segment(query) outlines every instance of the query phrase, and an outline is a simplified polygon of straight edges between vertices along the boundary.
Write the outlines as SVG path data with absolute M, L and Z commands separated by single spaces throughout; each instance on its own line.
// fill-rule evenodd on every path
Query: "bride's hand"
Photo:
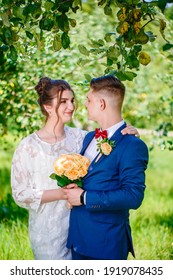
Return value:
M 120 132 L 124 135 L 127 134 L 131 134 L 136 136 L 136 137 L 140 138 L 140 135 L 137 129 L 131 125 L 130 124 L 126 124 L 128 125 Z

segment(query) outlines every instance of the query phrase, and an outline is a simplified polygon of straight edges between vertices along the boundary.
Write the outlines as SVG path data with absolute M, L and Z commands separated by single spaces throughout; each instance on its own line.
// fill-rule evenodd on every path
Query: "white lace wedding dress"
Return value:
M 56 181 L 49 178 L 50 174 L 53 173 L 53 162 L 60 154 L 75 153 L 79 153 L 81 149 L 83 139 L 87 132 L 76 128 L 65 127 L 65 131 L 66 137 L 61 141 L 54 144 L 50 144 L 41 140 L 36 133 L 31 134 L 20 142 L 14 154 L 12 162 L 11 177 L 12 194 L 16 203 L 20 206 L 29 209 L 29 232 L 31 244 L 35 259 L 45 259 L 64 260 L 71 259 L 71 253 L 66 247 L 66 243 L 68 231 L 69 218 L 70 210 L 67 209 L 66 202 L 62 200 L 43 204 L 40 203 L 43 190 L 48 189 L 57 189 L 58 187 Z

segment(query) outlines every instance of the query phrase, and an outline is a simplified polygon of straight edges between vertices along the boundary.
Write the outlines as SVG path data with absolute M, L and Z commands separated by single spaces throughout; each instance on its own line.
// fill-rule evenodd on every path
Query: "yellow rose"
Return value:
M 112 149 L 112 147 L 110 146 L 111 145 L 106 142 L 105 142 L 103 143 L 102 143 L 100 147 L 101 151 L 104 155 L 109 155 L 111 153 Z

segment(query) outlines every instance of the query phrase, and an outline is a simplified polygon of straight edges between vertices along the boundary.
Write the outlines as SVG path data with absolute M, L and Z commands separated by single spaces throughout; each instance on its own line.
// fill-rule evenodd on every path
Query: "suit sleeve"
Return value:
M 105 210 L 108 211 L 117 210 L 136 209 L 140 206 L 142 202 L 144 197 L 145 185 L 145 171 L 147 167 L 148 161 L 148 151 L 147 147 L 144 142 L 140 141 L 136 140 L 132 142 L 130 140 L 129 142 L 124 150 L 123 154 L 119 160 L 119 184 L 118 189 L 112 190 L 106 191 L 87 191 L 86 196 L 86 206 L 87 210 L 92 211 L 101 211 Z

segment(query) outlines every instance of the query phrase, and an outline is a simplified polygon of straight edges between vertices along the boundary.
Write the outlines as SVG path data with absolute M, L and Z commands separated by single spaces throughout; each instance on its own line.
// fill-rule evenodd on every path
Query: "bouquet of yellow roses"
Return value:
M 82 178 L 87 174 L 89 165 L 90 165 L 90 160 L 87 158 L 79 154 L 62 154 L 55 160 L 54 165 L 54 173 L 50 174 L 50 178 L 57 180 L 57 182 L 58 186 L 63 187 L 68 184 L 72 183 L 76 183 L 79 187 L 82 187 Z

